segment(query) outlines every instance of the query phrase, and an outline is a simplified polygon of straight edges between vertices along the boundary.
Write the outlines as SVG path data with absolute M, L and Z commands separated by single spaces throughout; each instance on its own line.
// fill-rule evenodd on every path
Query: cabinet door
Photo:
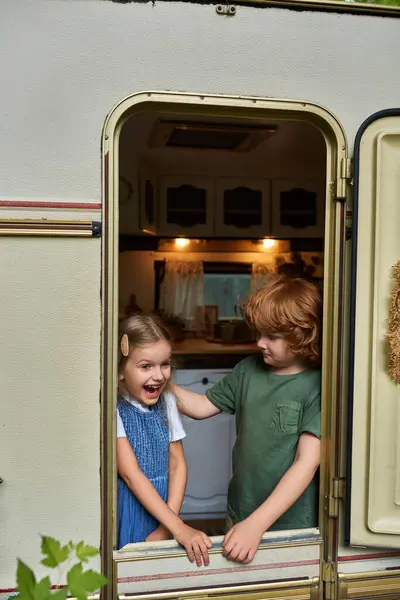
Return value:
M 119 232 L 123 235 L 132 235 L 140 232 L 139 219 L 138 177 L 137 171 L 135 168 L 129 176 L 121 175 L 119 178 Z
M 140 167 L 140 200 L 139 204 L 140 220 L 140 227 L 143 233 L 148 233 L 154 235 L 157 233 L 157 178 L 149 165 L 142 163 Z
M 188 469 L 188 483 L 181 513 L 185 519 L 222 517 L 226 514 L 227 491 L 232 472 L 231 465 L 231 455 L 236 436 L 234 416 L 225 413 L 221 413 L 210 419 L 198 421 L 182 416 L 182 420 L 186 433 L 186 437 L 183 442 Z M 188 389 L 203 394 L 228 372 L 226 371 L 196 371 L 188 370 L 177 372 L 176 382 Z
M 213 210 L 214 182 L 210 179 L 200 177 L 182 176 L 167 176 L 161 178 L 160 185 L 160 234 L 165 235 L 185 235 L 191 237 L 212 235 L 214 227 Z
M 324 233 L 324 210 L 325 192 L 323 183 L 318 181 L 306 180 L 274 180 L 272 183 L 272 235 L 278 237 L 323 237 Z
M 221 178 L 216 183 L 216 227 L 215 234 L 219 236 L 240 237 L 258 237 L 270 235 L 270 182 L 265 180 Z

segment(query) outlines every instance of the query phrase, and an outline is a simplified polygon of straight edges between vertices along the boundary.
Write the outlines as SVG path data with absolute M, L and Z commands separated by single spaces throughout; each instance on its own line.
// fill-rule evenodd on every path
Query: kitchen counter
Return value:
M 232 368 L 241 360 L 250 355 L 260 353 L 255 342 L 243 344 L 231 343 L 222 343 L 212 342 L 199 338 L 190 338 L 173 345 L 172 353 L 175 358 L 176 366 L 181 369 L 226 368 Z
M 224 343 L 212 342 L 199 338 L 194 338 L 190 339 L 187 339 L 182 342 L 176 343 L 173 346 L 173 355 L 200 354 L 204 354 L 208 355 L 213 354 L 251 354 L 259 352 L 255 342 L 243 344 L 237 343 Z

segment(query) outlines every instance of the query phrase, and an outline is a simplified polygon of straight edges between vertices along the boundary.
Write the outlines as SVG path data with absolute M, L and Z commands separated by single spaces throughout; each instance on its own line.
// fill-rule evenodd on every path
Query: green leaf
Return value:
M 21 596 L 35 600 L 34 592 L 36 585 L 36 580 L 33 571 L 24 563 L 18 559 L 17 574 L 17 590 Z
M 38 583 L 36 583 L 35 577 L 31 569 L 25 565 L 22 561 L 18 561 L 17 578 L 17 589 L 19 593 L 18 600 L 47 600 L 50 592 L 51 583 L 49 577 L 46 577 Z
M 50 579 L 49 577 L 45 577 L 37 584 L 34 590 L 34 596 L 35 600 L 47 600 L 48 596 L 49 596 L 51 584 Z
M 92 570 L 83 571 L 81 562 L 73 566 L 67 574 L 68 586 L 72 596 L 74 596 L 79 600 L 87 600 L 88 594 L 97 590 L 107 583 L 109 581 L 103 575 Z
M 41 550 L 43 555 L 46 557 L 40 562 L 45 566 L 53 568 L 56 567 L 65 561 L 68 557 L 70 553 L 70 549 L 69 544 L 65 546 L 61 546 L 60 542 L 51 537 L 46 536 L 42 536 Z
M 51 593 L 50 600 L 66 600 L 68 593 L 68 588 L 66 587 L 58 589 L 57 590 Z
M 82 541 L 77 544 L 75 551 L 76 550 L 77 557 L 83 562 L 87 562 L 89 557 L 93 557 L 99 554 L 99 552 L 97 548 L 93 546 L 87 545 L 85 545 L 83 541 Z

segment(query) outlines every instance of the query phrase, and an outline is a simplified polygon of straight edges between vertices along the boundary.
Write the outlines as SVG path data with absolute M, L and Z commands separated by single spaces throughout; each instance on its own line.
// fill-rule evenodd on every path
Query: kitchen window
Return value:
M 243 265 L 249 267 L 248 272 L 220 271 L 222 272 L 207 272 L 205 264 L 204 283 L 204 302 L 206 306 L 211 305 L 218 305 L 218 315 L 219 319 L 223 320 L 235 318 L 242 318 L 240 310 L 240 305 L 248 296 L 250 292 L 251 282 L 251 274 L 249 265 Z
M 214 262 L 203 262 L 204 274 L 204 304 L 207 306 L 218 306 L 218 318 L 221 320 L 229 320 L 235 318 L 242 318 L 240 310 L 240 304 L 248 297 L 250 293 L 252 273 L 252 266 L 248 263 Z M 155 269 L 155 310 L 159 309 L 160 293 L 160 289 L 164 275 L 164 269 L 165 265 L 164 261 L 155 261 L 154 265 Z

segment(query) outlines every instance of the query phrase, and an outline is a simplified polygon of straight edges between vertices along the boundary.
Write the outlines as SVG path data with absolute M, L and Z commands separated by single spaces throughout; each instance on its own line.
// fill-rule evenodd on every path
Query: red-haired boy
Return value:
M 265 531 L 316 527 L 318 522 L 318 486 L 316 474 L 320 461 L 320 336 L 322 305 L 319 289 L 312 283 L 301 279 L 274 277 L 244 304 L 244 313 L 247 320 L 258 332 L 257 344 L 262 356 L 252 356 L 240 362 L 231 372 L 204 395 L 197 394 L 171 383 L 171 390 L 176 397 L 181 412 L 195 419 L 205 419 L 224 411 L 236 415 L 237 437 L 233 453 L 233 474 L 229 485 L 227 517 L 230 528 L 224 539 L 224 553 L 228 558 L 245 563 L 251 562 Z

